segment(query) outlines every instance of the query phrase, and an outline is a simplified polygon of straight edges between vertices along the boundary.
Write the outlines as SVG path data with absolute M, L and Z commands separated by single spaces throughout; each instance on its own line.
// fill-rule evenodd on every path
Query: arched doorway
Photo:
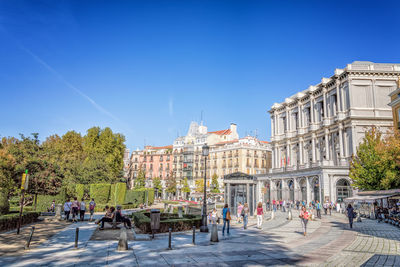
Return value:
M 281 181 L 277 181 L 276 183 L 277 193 L 277 200 L 282 200 L 282 183 Z
M 352 196 L 352 189 L 350 185 L 350 183 L 347 179 L 341 178 L 343 179 L 339 179 L 336 184 L 336 190 L 337 202 L 343 202 L 344 199 Z
M 288 182 L 289 194 L 289 199 L 290 201 L 294 201 L 294 184 L 293 180 L 289 180 Z
M 299 184 L 300 184 L 301 197 L 301 201 L 307 202 L 307 184 L 305 179 L 303 179 L 305 178 L 301 179 Z
M 313 200 L 315 201 L 319 200 L 317 201 L 321 202 L 320 197 L 319 190 L 320 192 L 320 187 L 319 178 L 314 178 L 312 184 L 313 188 L 312 193 L 313 191 Z

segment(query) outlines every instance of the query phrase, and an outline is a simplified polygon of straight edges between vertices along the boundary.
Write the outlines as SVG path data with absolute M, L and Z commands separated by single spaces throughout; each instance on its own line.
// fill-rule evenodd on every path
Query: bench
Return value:
M 104 225 L 107 223 L 107 224 L 111 225 L 112 229 L 119 229 L 119 227 L 116 227 L 119 225 L 125 223 L 123 222 L 117 222 L 116 219 L 116 210 L 115 212 L 114 210 L 113 215 L 114 213 L 113 220 L 112 222 L 105 222 Z

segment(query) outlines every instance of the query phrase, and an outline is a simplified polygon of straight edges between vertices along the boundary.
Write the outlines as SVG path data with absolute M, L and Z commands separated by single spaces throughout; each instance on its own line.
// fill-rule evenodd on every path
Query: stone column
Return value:
M 306 179 L 306 184 L 307 200 L 307 205 L 310 201 L 311 203 L 311 191 L 309 177 L 305 177 Z
M 348 141 L 346 137 L 346 128 L 344 128 L 343 131 L 343 146 L 344 144 L 343 150 L 344 154 L 344 158 L 347 160 L 348 155 L 349 157 L 348 152 L 349 146 Z
M 293 178 L 294 195 L 294 202 L 299 199 L 299 186 L 297 178 Z
M 279 133 L 279 122 L 278 120 L 276 111 L 274 111 L 274 122 L 275 128 L 274 126 L 275 134 L 276 135 L 280 134 Z
M 298 122 L 299 128 L 302 128 L 304 124 L 303 121 L 303 106 L 300 102 L 299 107 L 298 118 Z
M 230 195 L 231 197 L 230 183 L 227 183 L 227 196 L 225 200 L 225 204 L 229 204 L 228 205 L 231 209 L 230 204 Z
M 340 82 L 338 78 L 336 80 L 336 89 L 337 101 L 336 106 L 337 104 L 337 111 L 338 113 L 342 111 L 341 106 L 341 97 L 340 86 Z
M 272 167 L 273 168 L 275 168 L 275 150 L 273 145 L 272 150 L 272 155 L 271 160 L 272 162 L 271 161 Z
M 250 205 L 248 206 L 252 206 L 249 204 L 251 203 L 250 194 L 250 190 L 249 183 L 247 183 L 246 186 L 246 202 Z
M 315 140 L 316 136 L 315 133 L 312 133 L 312 163 L 315 163 L 316 161 L 316 149 Z
M 329 161 L 330 159 L 329 143 L 329 130 L 327 129 L 325 129 L 325 146 L 326 156 L 326 160 Z
M 322 119 L 326 119 L 328 118 L 327 105 L 327 90 L 325 87 L 323 90 L 323 102 L 324 118 Z
M 304 144 L 303 139 L 301 136 L 299 139 L 299 153 L 300 161 L 300 165 L 303 165 L 304 164 L 304 160 L 303 158 L 304 154 L 303 149 L 304 151 Z
M 291 146 L 289 140 L 287 142 L 287 154 L 286 163 L 289 168 L 291 165 L 291 161 L 292 159 L 291 154 L 292 150 L 291 152 Z M 289 160 L 289 164 L 287 164 L 288 162 Z
M 286 116 L 286 132 L 289 132 L 290 131 L 289 126 L 290 128 L 290 122 L 289 124 L 290 119 L 289 114 L 289 110 L 287 106 L 286 108 L 286 112 L 285 110 Z
M 344 161 L 343 146 L 343 127 L 342 123 L 339 123 L 339 145 L 340 151 L 339 149 L 340 157 L 340 162 L 342 163 Z
M 314 111 L 315 107 L 314 106 L 314 96 L 310 95 L 310 113 L 311 119 L 311 123 L 312 125 L 315 121 L 314 114 L 315 116 Z
M 282 185 L 282 200 L 287 200 L 288 196 L 287 188 L 288 188 L 287 186 L 286 179 L 281 179 L 280 181 Z
M 275 127 L 274 123 L 275 125 L 274 119 L 274 115 L 271 115 L 271 138 L 273 138 L 275 134 Z

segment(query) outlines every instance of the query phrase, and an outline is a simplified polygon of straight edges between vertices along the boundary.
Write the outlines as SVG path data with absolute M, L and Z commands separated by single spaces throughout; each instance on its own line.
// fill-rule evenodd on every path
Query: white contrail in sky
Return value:
M 18 43 L 19 48 L 24 51 L 34 58 L 37 62 L 43 66 L 50 72 L 63 82 L 66 86 L 73 90 L 81 96 L 90 102 L 96 109 L 115 120 L 119 122 L 121 122 L 122 121 L 104 108 L 98 104 L 91 98 L 69 82 L 59 73 L 38 56 L 22 45 Z

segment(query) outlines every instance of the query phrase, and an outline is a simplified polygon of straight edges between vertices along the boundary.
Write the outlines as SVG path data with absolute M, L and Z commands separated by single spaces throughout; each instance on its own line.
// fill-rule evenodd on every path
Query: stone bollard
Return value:
M 292 220 L 292 213 L 290 209 L 288 212 L 288 218 L 286 219 L 291 220 Z
M 272 210 L 271 215 L 271 220 L 274 220 L 275 216 L 275 212 L 276 211 Z
M 172 205 L 170 205 L 169 212 L 170 213 L 172 214 L 174 209 L 174 206 Z
M 167 212 L 168 208 L 168 204 L 166 203 L 164 203 L 164 212 Z
M 211 236 L 210 241 L 213 242 L 219 242 L 218 235 L 218 231 L 217 224 L 213 223 L 215 224 L 212 224 L 211 231 Z
M 120 251 L 124 251 L 128 250 L 127 234 L 126 229 L 127 228 L 121 228 L 121 231 L 118 243 L 118 247 L 117 250 Z
M 182 206 L 178 206 L 178 217 L 181 218 L 183 217 L 183 207 Z
M 357 215 L 357 222 L 362 222 L 361 217 L 359 212 Z
M 60 220 L 61 222 L 62 218 L 61 214 L 62 206 L 61 204 L 57 204 L 56 209 L 55 216 L 56 214 L 56 218 L 59 222 Z

